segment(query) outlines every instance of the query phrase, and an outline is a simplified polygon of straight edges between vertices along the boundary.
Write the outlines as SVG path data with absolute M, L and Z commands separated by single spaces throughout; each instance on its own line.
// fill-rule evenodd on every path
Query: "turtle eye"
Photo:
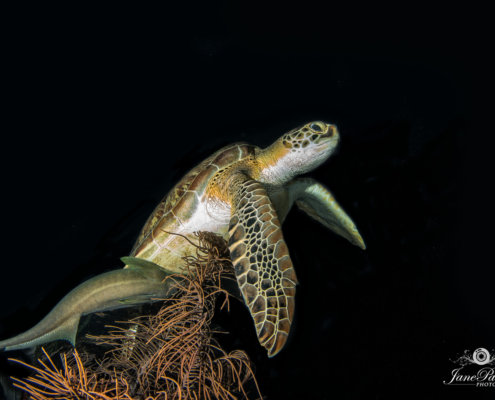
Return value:
M 310 126 L 310 127 L 313 131 L 320 132 L 322 131 L 321 127 L 317 124 L 316 123 L 312 123 Z

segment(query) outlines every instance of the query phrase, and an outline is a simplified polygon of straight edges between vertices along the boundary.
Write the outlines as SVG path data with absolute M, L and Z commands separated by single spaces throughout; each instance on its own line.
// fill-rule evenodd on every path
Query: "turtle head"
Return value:
M 259 160 L 262 165 L 259 180 L 263 182 L 277 184 L 282 184 L 289 181 L 298 175 L 311 171 L 327 160 L 337 147 L 339 142 L 339 134 L 335 125 L 319 121 L 313 121 L 290 131 L 282 136 L 274 143 L 260 153 Z

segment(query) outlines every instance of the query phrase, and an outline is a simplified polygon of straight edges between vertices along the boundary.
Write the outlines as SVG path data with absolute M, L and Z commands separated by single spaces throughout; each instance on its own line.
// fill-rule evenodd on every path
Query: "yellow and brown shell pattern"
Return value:
M 160 202 L 148 219 L 140 233 L 131 252 L 131 256 L 142 258 L 153 262 L 172 272 L 182 273 L 183 257 L 187 255 L 194 254 L 195 248 L 189 241 L 196 242 L 195 232 L 203 230 L 218 233 L 225 237 L 230 217 L 230 211 L 226 220 L 216 220 L 205 207 L 208 195 L 207 190 L 215 176 L 242 160 L 253 157 L 256 147 L 243 143 L 236 143 L 219 150 L 187 173 L 169 192 Z

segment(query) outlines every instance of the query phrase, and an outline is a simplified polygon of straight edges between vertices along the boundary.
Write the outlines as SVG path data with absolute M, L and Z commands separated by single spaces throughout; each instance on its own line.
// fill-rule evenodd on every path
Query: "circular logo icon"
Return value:
M 473 362 L 479 365 L 484 365 L 490 362 L 490 353 L 484 348 L 477 348 L 473 353 Z

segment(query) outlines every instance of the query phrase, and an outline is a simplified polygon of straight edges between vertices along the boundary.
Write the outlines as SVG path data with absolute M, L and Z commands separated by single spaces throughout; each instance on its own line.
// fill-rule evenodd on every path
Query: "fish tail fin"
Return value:
M 67 340 L 74 346 L 77 333 L 80 318 L 80 314 L 73 315 L 71 316 L 61 323 L 53 327 L 46 326 L 45 322 L 51 314 L 27 331 L 11 338 L 1 341 L 0 342 L 0 351 L 7 351 L 23 349 L 56 340 Z

